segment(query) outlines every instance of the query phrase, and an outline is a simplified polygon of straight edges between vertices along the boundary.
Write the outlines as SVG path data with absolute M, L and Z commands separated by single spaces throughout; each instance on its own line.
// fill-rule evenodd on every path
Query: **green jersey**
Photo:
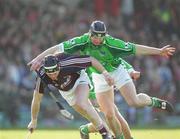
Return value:
M 133 67 L 128 63 L 121 58 L 122 57 L 133 54 L 135 54 L 135 44 L 122 41 L 122 40 L 111 37 L 113 36 L 106 35 L 102 44 L 97 46 L 92 43 L 90 39 L 90 37 L 88 33 L 84 34 L 84 35 L 71 39 L 60 44 L 59 45 L 60 51 L 64 51 L 68 53 L 74 53 L 79 52 L 83 55 L 84 54 L 89 55 L 96 58 L 106 69 L 109 73 L 110 72 L 116 69 L 119 65 L 120 64 L 129 72 L 133 70 Z M 87 71 L 92 83 L 91 73 L 93 72 L 97 72 L 95 68 L 90 67 Z M 89 97 L 91 99 L 96 99 L 94 90 L 93 88 L 90 92 Z
M 105 36 L 102 44 L 97 46 L 92 43 L 90 39 L 90 37 L 88 33 L 84 34 L 84 35 L 77 37 L 74 38 L 59 44 L 60 50 L 64 49 L 63 50 L 68 53 L 74 53 L 79 51 L 82 55 L 89 55 L 95 58 L 105 67 L 108 72 L 111 72 L 115 70 L 122 62 L 121 56 L 122 57 L 129 55 L 134 54 L 135 54 L 136 50 L 135 48 L 135 44 L 127 42 L 125 42 L 119 39 L 113 38 L 112 36 L 108 35 Z M 91 71 L 93 72 L 97 72 L 96 69 L 92 68 Z

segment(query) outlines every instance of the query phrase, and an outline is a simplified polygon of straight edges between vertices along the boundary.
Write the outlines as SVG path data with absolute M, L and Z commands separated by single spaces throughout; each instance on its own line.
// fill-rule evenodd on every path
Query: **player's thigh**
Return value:
M 89 85 L 87 84 L 79 84 L 76 88 L 74 92 L 75 96 L 75 98 L 76 102 L 80 101 L 83 102 L 87 102 L 88 101 L 89 91 Z
M 131 101 L 137 99 L 137 95 L 135 86 L 132 80 L 131 82 L 129 82 L 124 85 L 120 88 L 119 89 L 119 90 L 121 94 L 124 98 L 127 102 L 128 100 Z
M 108 113 L 106 112 L 110 112 L 114 111 L 114 93 L 112 88 L 111 90 L 105 91 L 107 92 L 97 93 L 96 95 L 98 103 L 99 104 L 102 111 Z

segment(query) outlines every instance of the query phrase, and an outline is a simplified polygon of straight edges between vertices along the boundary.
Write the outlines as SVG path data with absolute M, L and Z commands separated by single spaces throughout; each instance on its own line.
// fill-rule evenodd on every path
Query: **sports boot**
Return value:
M 171 113 L 175 110 L 174 109 L 171 103 L 165 100 L 160 99 L 155 97 L 151 97 L 152 103 L 151 107 L 152 106 L 156 108 L 160 108 L 159 109 L 165 110 L 170 113 Z
M 106 133 L 105 133 L 103 134 L 102 135 L 102 139 L 112 139 L 112 136 L 110 134 Z
M 89 139 L 88 127 L 86 125 L 82 125 L 81 127 L 80 125 L 79 131 L 80 129 L 80 133 L 81 139 Z

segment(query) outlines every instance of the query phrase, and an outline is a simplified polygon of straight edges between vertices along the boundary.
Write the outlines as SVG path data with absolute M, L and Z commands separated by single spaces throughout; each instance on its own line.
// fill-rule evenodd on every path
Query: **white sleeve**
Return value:
M 56 52 L 63 53 L 64 51 L 64 47 L 63 43 L 61 43 L 57 45 L 58 49 L 58 51 Z
M 134 68 L 129 68 L 131 69 L 127 69 L 127 70 L 129 74 L 134 71 L 135 71 Z

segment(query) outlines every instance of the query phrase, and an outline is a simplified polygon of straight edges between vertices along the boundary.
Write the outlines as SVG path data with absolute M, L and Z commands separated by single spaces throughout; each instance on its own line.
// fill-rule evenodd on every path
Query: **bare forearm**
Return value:
M 91 57 L 92 66 L 96 68 L 100 73 L 102 73 L 105 79 L 109 86 L 112 86 L 114 84 L 114 80 L 113 79 L 103 66 L 101 63 L 94 58 Z
M 36 120 L 37 119 L 40 107 L 41 100 L 41 96 L 38 94 L 36 93 L 38 92 L 35 92 L 33 98 L 31 106 L 31 118 L 32 120 Z
M 54 46 L 49 48 L 36 57 L 37 59 L 41 60 L 46 56 L 50 54 L 53 54 L 57 52 L 58 50 L 58 46 L 56 45 Z
M 136 44 L 136 55 L 143 55 L 141 54 L 146 55 L 160 55 L 161 53 L 161 49 L 160 48 L 150 47 L 149 46 L 141 45 Z
M 105 71 L 105 69 L 101 64 L 100 62 L 95 59 L 96 58 L 91 57 L 91 62 L 93 67 L 97 69 L 95 70 L 97 70 L 101 73 Z
M 40 104 L 36 102 L 36 104 L 33 99 L 31 107 L 31 119 L 35 120 L 36 119 L 37 119 L 40 107 Z

